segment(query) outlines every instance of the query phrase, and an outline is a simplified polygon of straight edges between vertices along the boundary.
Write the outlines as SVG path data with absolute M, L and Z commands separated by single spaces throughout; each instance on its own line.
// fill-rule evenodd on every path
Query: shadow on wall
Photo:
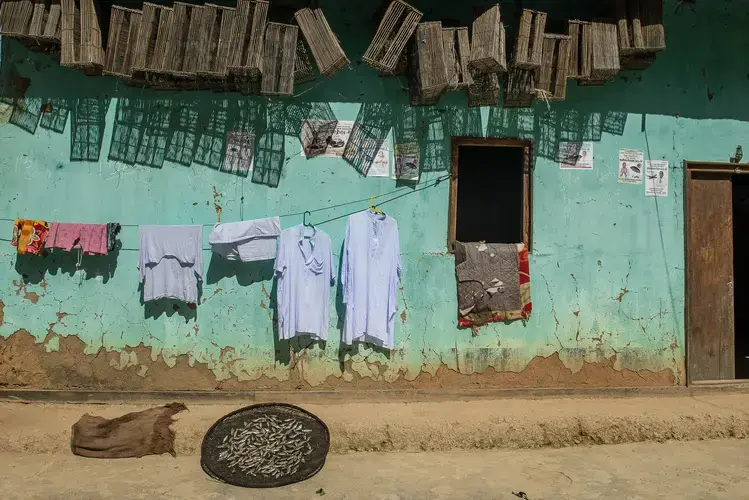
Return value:
M 71 133 L 70 161 L 95 161 L 99 160 L 110 96 L 118 96 L 107 157 L 111 160 L 160 168 L 167 161 L 190 167 L 193 163 L 235 175 L 247 176 L 252 163 L 252 182 L 277 187 L 285 164 L 291 158 L 285 150 L 285 137 L 300 137 L 304 122 L 336 122 L 328 101 L 362 103 L 343 158 L 360 174 L 366 175 L 381 145 L 392 131 L 394 144 L 415 143 L 419 149 L 422 172 L 448 171 L 450 162 L 450 136 L 481 136 L 484 128 L 488 137 L 533 138 L 538 156 L 556 160 L 559 140 L 600 140 L 603 133 L 621 135 L 629 114 L 654 114 L 696 118 L 722 118 L 749 121 L 749 110 L 735 105 L 745 94 L 746 76 L 735 70 L 730 51 L 713 51 L 715 47 L 749 48 L 749 38 L 739 36 L 743 31 L 728 2 L 709 2 L 677 11 L 664 8 L 668 47 L 646 72 L 621 72 L 616 81 L 601 87 L 578 87 L 570 80 L 567 101 L 553 103 L 550 109 L 542 102 L 529 109 L 490 108 L 485 128 L 480 110 L 466 107 L 463 93 L 447 93 L 435 107 L 410 107 L 403 78 L 379 78 L 373 69 L 357 60 L 368 44 L 370 33 L 351 19 L 368 19 L 367 13 L 341 6 L 337 24 L 353 63 L 334 78 L 311 86 L 298 99 L 272 100 L 196 91 L 167 92 L 129 87 L 111 77 L 92 78 L 61 67 L 44 54 L 31 52 L 15 40 L 3 39 L 0 72 L 0 101 L 11 107 L 9 122 L 32 134 L 40 128 L 62 134 L 69 122 Z M 474 14 L 471 8 L 432 4 L 421 6 L 430 18 L 448 17 L 466 25 Z M 693 37 L 693 26 L 697 21 L 711 26 L 701 37 Z M 512 19 L 514 6 L 505 1 L 505 19 Z M 571 12 L 563 11 L 549 17 L 559 21 Z M 591 10 L 580 1 L 577 7 L 580 15 Z M 683 60 L 703 62 L 684 66 Z M 364 7 L 375 13 L 377 5 Z
M 73 279 L 82 279 L 89 280 L 101 277 L 103 283 L 107 283 L 114 276 L 122 243 L 117 239 L 115 249 L 104 256 L 81 256 L 79 265 L 79 254 L 77 249 L 70 252 L 59 250 L 44 250 L 41 255 L 18 254 L 15 265 L 16 272 L 22 277 L 24 283 L 37 285 L 43 283 L 48 275 L 67 274 Z

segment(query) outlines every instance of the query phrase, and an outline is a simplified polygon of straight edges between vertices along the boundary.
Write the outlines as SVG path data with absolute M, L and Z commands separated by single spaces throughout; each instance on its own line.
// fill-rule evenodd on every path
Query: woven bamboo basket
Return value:
M 665 49 L 665 35 L 662 17 L 662 0 L 616 0 L 617 24 L 620 56 L 657 52 Z
M 415 64 L 411 67 L 411 71 L 415 73 L 414 77 L 418 90 L 420 103 L 436 103 L 442 94 L 447 90 L 448 84 L 447 70 L 445 62 L 441 21 L 421 23 L 417 25 L 415 42 L 412 46 Z
M 544 34 L 543 46 L 542 65 L 538 73 L 537 90 L 537 98 L 540 100 L 557 101 L 565 99 L 568 73 L 568 67 L 570 60 L 569 51 L 570 53 L 571 37 L 564 35 L 548 34 Z
M 110 16 L 110 22 L 107 43 L 107 48 L 103 74 L 119 77 L 126 81 L 131 81 L 133 72 L 132 68 L 134 52 L 140 25 L 141 11 L 112 5 Z
M 263 70 L 261 85 L 261 94 L 268 96 L 292 96 L 294 86 L 294 70 L 297 48 L 298 28 L 293 25 L 271 22 L 267 24 L 264 46 L 262 66 Z
M 171 78 L 165 75 L 167 49 L 172 28 L 173 12 L 171 8 L 146 2 L 144 2 L 132 64 L 133 77 L 138 80 L 147 81 L 150 86 L 159 89 L 173 89 L 178 88 Z
M 238 0 L 235 21 L 231 37 L 231 44 L 233 48 L 230 54 L 229 64 L 227 69 L 232 86 L 244 94 L 257 94 L 260 90 L 260 82 L 263 69 L 263 59 L 266 24 L 269 4 L 263 0 Z
M 219 91 L 229 90 L 228 77 L 228 65 L 233 51 L 239 49 L 233 45 L 232 33 L 236 17 L 236 9 L 212 4 L 205 4 L 202 10 L 201 33 L 201 43 L 199 48 L 197 68 L 197 75 L 200 82 L 198 87 Z
M 529 70 L 511 67 L 504 79 L 504 93 L 503 104 L 505 108 L 528 108 L 532 106 L 535 96 L 537 74 L 536 70 Z
M 545 31 L 547 15 L 546 13 L 527 9 L 523 9 L 521 16 L 515 43 L 514 52 L 514 67 L 521 69 L 540 69 L 543 49 L 543 35 Z
M 61 54 L 60 65 L 80 70 L 89 75 L 101 74 L 105 58 L 102 46 L 102 38 L 99 19 L 100 19 L 98 5 L 95 0 L 61 0 Z
M 615 78 L 620 69 L 618 41 L 617 36 L 617 24 L 603 21 L 594 21 L 591 23 L 592 47 L 592 55 L 591 76 L 592 80 L 609 81 Z
M 321 74 L 328 78 L 350 63 L 342 49 L 338 40 L 329 25 L 321 9 L 313 9 L 305 8 L 296 12 L 294 16 L 305 40 L 311 51 L 316 64 Z
M 468 65 L 471 54 L 469 36 L 467 27 L 459 27 L 457 28 L 443 28 L 442 33 L 444 55 L 449 89 L 463 89 L 468 87 L 472 82 L 472 77 Z
M 297 42 L 296 55 L 294 67 L 294 84 L 297 85 L 312 82 L 315 78 L 315 73 L 312 65 L 307 47 L 302 37 L 298 37 Z
M 4 0 L 0 5 L 0 35 L 31 42 L 26 44 L 31 48 L 37 48 L 42 50 L 58 49 L 61 41 L 61 5 L 60 0 Z
M 494 106 L 498 104 L 500 89 L 499 76 L 495 73 L 474 73 L 472 77 L 472 83 L 467 87 L 468 107 Z
M 500 8 L 498 4 L 489 9 L 473 21 L 472 38 L 470 45 L 471 53 L 468 65 L 473 73 L 495 73 L 507 71 L 506 52 L 506 41 L 505 30 L 501 19 Z
M 169 77 L 181 88 L 192 89 L 197 88 L 197 72 L 199 58 L 202 46 L 208 43 L 209 37 L 209 30 L 203 26 L 203 7 L 196 5 L 179 2 L 174 2 L 172 10 L 172 20 L 166 43 L 166 49 L 162 73 Z
M 393 0 L 387 9 L 380 23 L 373 39 L 362 58 L 364 62 L 376 69 L 382 75 L 392 75 L 397 72 L 402 55 L 422 16 L 421 12 L 401 0 Z

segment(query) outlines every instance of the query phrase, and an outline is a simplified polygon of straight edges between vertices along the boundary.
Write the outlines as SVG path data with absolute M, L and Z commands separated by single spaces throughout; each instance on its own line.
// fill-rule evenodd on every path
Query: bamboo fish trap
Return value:
M 504 79 L 504 97 L 503 104 L 505 108 L 527 108 L 532 106 L 535 97 L 536 81 L 537 76 L 535 71 L 511 67 Z
M 107 48 L 103 74 L 119 77 L 127 82 L 132 82 L 132 69 L 134 52 L 140 25 L 141 11 L 112 5 L 110 16 L 110 22 L 107 43 Z
M 165 77 L 164 72 L 166 68 L 166 56 L 169 44 L 169 38 L 172 28 L 173 12 L 171 8 L 146 2 L 144 2 L 133 60 L 132 67 L 134 78 L 148 81 L 149 85 L 159 89 L 171 89 L 176 88 L 170 77 Z
M 99 13 L 98 4 L 93 0 L 61 0 L 61 54 L 60 65 L 80 70 L 89 75 L 100 74 L 103 68 L 105 56 L 102 46 L 102 38 L 99 20 Z
M 547 13 L 527 9 L 523 9 L 521 16 L 515 43 L 514 52 L 514 67 L 521 69 L 536 69 L 540 68 L 542 60 L 543 44 L 543 35 L 545 31 Z
M 412 48 L 414 52 L 414 63 L 411 70 L 414 74 L 412 79 L 416 83 L 419 96 L 418 102 L 424 105 L 432 105 L 437 103 L 441 95 L 448 88 L 448 80 L 445 62 L 442 29 L 441 21 L 417 24 L 416 38 Z
M 267 24 L 262 63 L 263 72 L 261 83 L 261 94 L 268 96 L 292 96 L 294 86 L 294 70 L 297 46 L 298 28 L 293 25 L 272 22 Z
M 307 83 L 313 81 L 315 77 L 314 69 L 311 62 L 307 48 L 302 38 L 298 36 L 297 43 L 294 70 L 294 83 L 295 85 Z
M 591 23 L 592 41 L 592 53 L 591 76 L 592 80 L 607 81 L 612 80 L 620 70 L 619 55 L 617 36 L 617 28 L 616 24 L 603 21 L 594 21 Z
M 393 0 L 387 9 L 380 23 L 373 39 L 362 58 L 364 62 L 376 69 L 381 75 L 391 75 L 397 72 L 402 55 L 423 14 L 402 0 Z
M 618 38 L 619 42 L 619 55 L 624 56 L 653 53 L 665 49 L 665 35 L 662 17 L 663 0 L 617 0 L 616 5 Z
M 468 67 L 475 73 L 495 73 L 507 71 L 506 54 L 506 39 L 504 27 L 501 21 L 500 6 L 496 4 L 478 17 L 473 23 L 472 40 L 470 44 L 471 53 Z
M 569 64 L 570 58 L 569 54 L 571 42 L 571 37 L 563 35 L 544 34 L 542 61 L 542 65 L 539 71 L 537 86 L 537 96 L 541 99 L 551 101 L 564 100 L 566 96 L 566 89 L 568 72 L 567 69 Z
M 231 37 L 231 44 L 233 48 L 230 54 L 229 64 L 227 69 L 230 81 L 235 88 L 244 94 L 255 94 L 259 92 L 261 76 L 263 71 L 263 59 L 266 24 L 269 4 L 263 0 L 238 0 L 235 21 Z
M 303 36 L 307 43 L 320 73 L 328 78 L 350 63 L 342 49 L 338 40 L 329 25 L 321 9 L 313 9 L 305 8 L 296 12 L 294 16 Z
M 203 7 L 181 2 L 174 2 L 173 4 L 170 28 L 167 36 L 163 67 L 160 72 L 168 76 L 181 88 L 196 88 L 198 63 L 202 45 L 207 44 L 209 32 L 203 29 Z
M 456 28 L 443 28 L 442 32 L 443 42 L 443 48 L 449 89 L 460 89 L 467 88 L 472 82 L 472 77 L 468 67 L 471 51 L 468 31 L 468 27 L 460 27 Z
M 200 82 L 199 87 L 219 91 L 228 90 L 228 65 L 233 52 L 238 49 L 233 43 L 232 33 L 236 17 L 236 9 L 212 4 L 205 4 L 202 9 L 201 32 L 201 42 L 198 50 L 197 75 Z
M 493 106 L 498 104 L 500 87 L 499 82 L 499 76 L 495 73 L 475 73 L 472 78 L 472 83 L 467 87 L 468 105 L 470 107 Z
M 0 35 L 32 42 L 26 44 L 29 48 L 46 50 L 59 48 L 61 33 L 61 7 L 60 0 L 10 0 L 4 0 L 0 5 Z

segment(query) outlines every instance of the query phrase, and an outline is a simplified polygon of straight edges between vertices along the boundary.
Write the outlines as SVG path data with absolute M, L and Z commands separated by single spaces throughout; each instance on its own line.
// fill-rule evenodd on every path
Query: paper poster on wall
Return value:
M 645 192 L 646 196 L 655 197 L 668 197 L 668 161 L 660 160 L 648 160 L 645 164 Z
M 385 140 L 376 154 L 371 165 L 366 173 L 366 177 L 387 177 L 390 175 L 389 164 L 389 142 Z M 376 147 L 375 143 L 372 148 Z
M 643 176 L 644 158 L 643 152 L 639 150 L 627 149 L 619 149 L 618 176 L 618 182 L 628 184 L 641 184 Z
M 394 155 L 395 163 L 392 178 L 397 180 L 418 181 L 420 173 L 419 158 L 419 147 L 418 143 L 406 143 L 404 144 L 396 144 L 394 147 Z
M 558 156 L 560 163 L 560 169 L 577 170 L 588 170 L 593 169 L 593 142 L 574 142 L 560 141 L 559 146 Z
M 8 123 L 12 114 L 13 108 L 10 104 L 0 102 L 0 124 Z
M 342 158 L 344 153 L 344 149 L 354 125 L 354 121 L 338 121 L 336 127 L 331 131 L 312 122 L 304 121 L 302 128 L 302 133 L 300 138 L 302 151 L 301 152 L 302 156 L 306 156 L 305 150 L 315 152 L 311 156 L 335 158 Z M 310 127 L 317 127 L 322 133 L 315 134 L 311 132 Z M 324 148 L 323 152 L 318 151 Z
M 254 144 L 254 134 L 250 132 L 245 132 L 233 131 L 227 133 L 225 162 L 220 171 L 247 176 L 252 170 L 254 158 L 253 150 Z

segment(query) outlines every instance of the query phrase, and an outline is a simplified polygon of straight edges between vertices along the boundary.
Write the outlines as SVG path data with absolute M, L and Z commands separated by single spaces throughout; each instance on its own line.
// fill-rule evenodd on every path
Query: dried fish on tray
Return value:
M 220 418 L 206 433 L 201 448 L 201 466 L 206 473 L 215 479 L 242 487 L 276 487 L 308 479 L 322 469 L 329 449 L 330 438 L 327 426 L 314 415 L 298 407 L 285 404 L 260 404 L 243 408 Z

